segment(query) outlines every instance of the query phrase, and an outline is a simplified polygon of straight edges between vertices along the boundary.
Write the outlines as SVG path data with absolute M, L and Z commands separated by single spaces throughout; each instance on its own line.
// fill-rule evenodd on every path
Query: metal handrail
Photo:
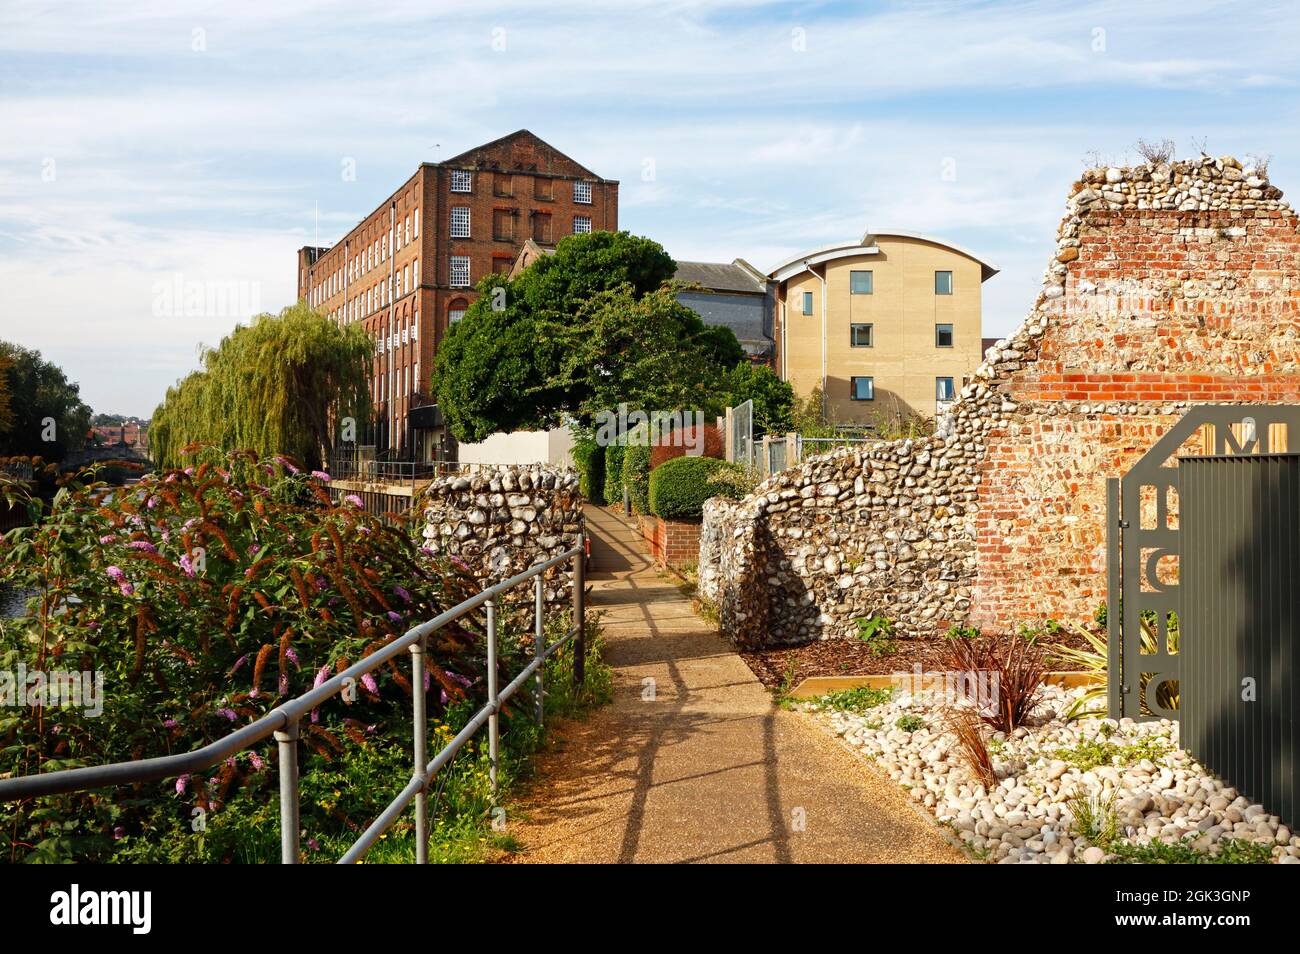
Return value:
M 299 800 L 297 746 L 300 719 L 406 649 L 412 654 L 413 773 L 411 780 L 347 851 L 339 863 L 356 863 L 414 800 L 416 804 L 416 864 L 428 863 L 427 791 L 434 777 L 484 725 L 488 724 L 490 776 L 493 798 L 498 792 L 500 707 L 534 675 L 537 683 L 536 719 L 542 724 L 542 666 L 551 655 L 572 640 L 575 646 L 574 682 L 584 681 L 585 641 L 585 549 L 579 545 L 488 588 L 423 623 L 313 689 L 282 704 L 249 725 L 192 752 L 0 780 L 0 802 L 157 780 L 200 772 L 273 735 L 279 750 L 282 864 L 299 863 Z M 424 655 L 429 635 L 481 606 L 486 610 L 488 701 L 432 760 L 427 762 L 427 721 Z M 497 630 L 496 597 L 534 578 L 535 624 L 535 658 L 499 693 L 496 670 Z M 544 645 L 544 572 L 571 559 L 573 563 L 573 625 L 563 637 L 548 646 Z

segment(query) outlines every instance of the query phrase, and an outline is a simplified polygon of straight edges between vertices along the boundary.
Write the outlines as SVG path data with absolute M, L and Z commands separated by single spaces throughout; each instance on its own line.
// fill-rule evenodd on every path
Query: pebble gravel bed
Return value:
M 1300 840 L 1280 819 L 1218 779 L 1177 746 L 1178 723 L 1166 720 L 1138 723 L 1131 720 L 1087 719 L 1067 721 L 1061 716 L 1085 690 L 1048 686 L 1029 723 L 1007 735 L 996 731 L 988 738 L 998 784 L 989 791 L 966 765 L 954 736 L 944 730 L 944 710 L 923 697 L 897 691 L 889 701 L 858 713 L 837 710 L 822 702 L 803 703 L 803 708 L 910 792 L 939 822 L 952 830 L 975 858 L 998 863 L 1102 863 L 1116 856 L 1082 835 L 1074 816 L 1081 803 L 1109 805 L 1118 824 L 1113 845 L 1186 840 L 1197 851 L 1214 855 L 1228 839 L 1268 843 L 1275 863 L 1300 864 Z M 1087 767 L 1097 754 L 1113 753 L 1109 763 Z M 907 725 L 922 724 L 911 732 L 898 726 L 900 718 Z

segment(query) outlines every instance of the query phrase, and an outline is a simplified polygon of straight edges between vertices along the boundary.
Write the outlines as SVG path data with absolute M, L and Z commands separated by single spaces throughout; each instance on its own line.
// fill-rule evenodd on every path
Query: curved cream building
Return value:
M 826 246 L 789 259 L 767 273 L 776 286 L 775 342 L 778 371 L 801 399 L 821 385 L 828 415 L 839 423 L 867 423 L 882 414 L 935 414 L 961 387 L 981 362 L 981 285 L 998 270 L 968 250 L 936 238 L 898 230 L 867 232 L 860 241 Z

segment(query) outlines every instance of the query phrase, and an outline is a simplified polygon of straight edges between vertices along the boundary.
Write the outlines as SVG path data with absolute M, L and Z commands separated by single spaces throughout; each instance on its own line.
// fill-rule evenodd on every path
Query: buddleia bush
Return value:
M 0 695 L 5 674 L 69 671 L 102 675 L 102 714 L 86 713 L 85 707 L 28 705 L 23 697 L 0 708 L 0 775 L 14 776 L 189 751 L 229 734 L 393 640 L 414 625 L 478 592 L 466 566 L 433 557 L 403 523 L 366 514 L 355 496 L 332 502 L 325 472 L 304 472 L 293 459 L 189 448 L 194 465 L 158 474 L 122 489 L 78 478 L 64 481 L 48 506 L 12 481 L 3 485 L 8 503 L 29 509 L 33 525 L 10 531 L 0 542 L 0 583 L 30 594 L 27 616 L 0 621 Z M 189 835 L 196 809 L 210 817 L 238 798 L 273 802 L 275 746 L 267 742 L 193 778 L 0 805 L 1 848 L 10 860 L 108 860 L 122 844 Z M 303 774 L 335 762 L 348 750 L 407 745 L 410 728 L 410 664 L 404 656 L 364 677 L 353 701 L 332 700 L 302 722 Z M 456 706 L 476 707 L 484 697 L 485 653 L 477 623 L 468 618 L 439 630 L 427 653 L 430 716 L 443 717 Z M 303 803 L 303 828 L 323 835 L 346 828 L 348 819 L 332 809 Z M 502 672 L 516 670 L 522 645 L 507 639 L 502 651 Z

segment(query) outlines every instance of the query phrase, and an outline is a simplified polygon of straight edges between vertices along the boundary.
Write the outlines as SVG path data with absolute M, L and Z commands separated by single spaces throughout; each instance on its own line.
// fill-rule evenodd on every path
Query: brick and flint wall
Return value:
M 1205 403 L 1292 403 L 1300 401 L 1300 224 L 1295 213 L 1260 171 L 1243 169 L 1234 158 L 1201 158 L 1169 164 L 1090 170 L 1072 188 L 1042 293 L 1021 328 L 992 348 L 934 437 L 839 450 L 767 479 L 745 502 L 710 502 L 700 547 L 703 594 L 717 603 L 724 631 L 744 645 L 851 636 L 856 618 L 884 613 L 907 635 L 933 636 L 960 622 L 1006 631 L 1024 623 L 1090 617 L 1105 596 L 1105 478 L 1122 474 L 1193 405 Z

